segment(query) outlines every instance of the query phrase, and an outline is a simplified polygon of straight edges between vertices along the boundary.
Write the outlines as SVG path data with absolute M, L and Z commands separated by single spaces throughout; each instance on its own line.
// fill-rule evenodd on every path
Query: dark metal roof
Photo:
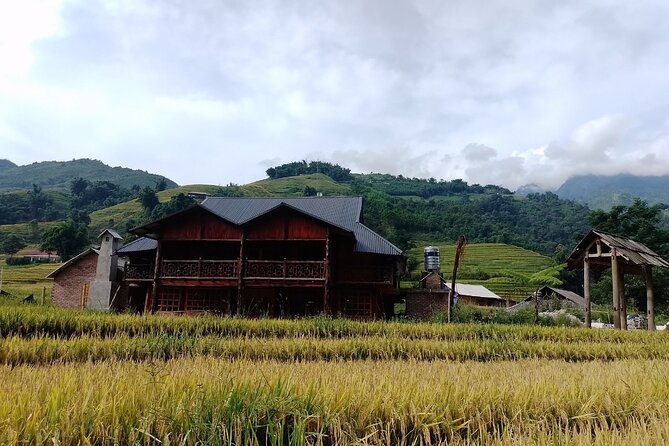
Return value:
M 353 233 L 355 225 L 359 220 L 362 204 L 362 197 L 309 197 L 287 198 L 248 198 L 226 197 L 208 197 L 200 205 L 205 208 L 225 219 L 235 224 L 242 225 L 281 206 L 286 206 L 297 210 L 312 217 Z
M 583 308 L 586 308 L 586 303 L 585 298 L 571 291 L 547 286 L 540 288 L 544 297 L 550 297 L 548 291 L 561 297 Z M 521 309 L 533 304 L 534 300 L 534 293 L 519 303 L 506 308 L 507 313 L 508 312 L 514 313 Z
M 361 223 L 357 222 L 355 225 L 353 230 L 356 241 L 355 252 L 367 252 L 379 254 L 394 255 L 401 255 L 402 251 L 397 247 Z
M 251 198 L 241 197 L 208 197 L 199 205 L 195 205 L 233 224 L 241 226 L 280 207 L 290 208 L 335 227 L 352 234 L 356 241 L 355 251 L 360 252 L 398 256 L 402 255 L 402 251 L 397 247 L 361 223 L 360 219 L 362 208 L 362 197 L 330 197 Z M 156 223 L 176 216 L 173 215 L 132 230 L 138 234 L 147 234 L 155 229 Z M 119 249 L 117 253 L 125 253 L 139 251 L 132 242 Z M 144 250 L 156 248 L 147 241 L 139 242 Z
M 122 240 L 122 237 L 114 230 L 109 228 L 104 230 L 98 235 L 98 239 L 102 237 L 105 233 L 109 233 L 113 238 L 117 239 Z
M 549 290 L 558 295 L 584 308 L 586 307 L 586 303 L 585 298 L 571 291 L 552 287 L 545 286 L 541 289 L 545 296 L 548 294 L 546 290 Z M 531 301 L 532 297 L 529 298 Z
M 624 237 L 607 233 L 592 229 L 574 249 L 567 260 L 570 269 L 575 269 L 582 268 L 582 264 L 583 258 L 587 249 L 595 239 L 599 238 L 602 242 L 612 248 L 629 263 L 640 266 L 653 266 L 665 268 L 669 268 L 669 263 L 649 248 L 643 244 Z
M 148 251 L 153 250 L 157 248 L 157 241 L 153 239 L 146 237 L 141 237 L 128 243 L 119 248 L 116 252 L 118 254 L 125 254 L 135 252 Z

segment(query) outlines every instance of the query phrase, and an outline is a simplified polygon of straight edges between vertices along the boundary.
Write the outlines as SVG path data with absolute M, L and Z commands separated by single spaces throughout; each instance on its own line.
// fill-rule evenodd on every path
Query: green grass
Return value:
M 46 279 L 46 276 L 61 265 L 61 263 L 36 263 L 28 265 L 14 265 L 8 266 L 3 258 L 0 262 L 0 267 L 3 271 L 3 278 L 2 289 L 11 294 L 13 298 L 1 297 L 5 301 L 14 302 L 23 298 L 32 293 L 39 302 L 43 288 L 47 289 L 45 292 L 47 300 L 50 300 L 53 284 L 52 279 Z
M 338 183 L 329 177 L 323 174 L 311 174 L 275 179 L 266 179 L 258 181 L 242 186 L 242 190 L 246 196 L 302 196 L 304 189 L 308 186 L 314 188 L 325 195 L 347 195 L 351 193 L 349 185 Z
M 529 283 L 529 276 L 554 265 L 551 259 L 535 252 L 507 244 L 483 243 L 481 244 L 468 244 L 465 249 L 464 256 L 461 261 L 458 273 L 458 279 L 464 283 L 484 285 L 489 289 L 502 297 L 516 299 L 527 296 L 535 290 L 536 286 Z M 455 245 L 437 243 L 433 245 L 440 247 L 441 270 L 446 278 L 451 277 L 455 251 Z M 423 270 L 423 248 L 432 244 L 423 242 L 407 252 L 407 256 L 418 263 L 412 273 L 418 273 Z

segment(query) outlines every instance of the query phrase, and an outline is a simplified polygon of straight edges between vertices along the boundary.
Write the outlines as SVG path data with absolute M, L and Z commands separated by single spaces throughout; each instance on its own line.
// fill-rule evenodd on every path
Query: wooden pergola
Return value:
M 584 296 L 586 303 L 586 325 L 591 328 L 590 273 L 591 269 L 611 269 L 614 318 L 614 328 L 627 330 L 627 304 L 624 289 L 624 273 L 639 275 L 643 275 L 646 285 L 648 330 L 655 331 L 654 312 L 654 299 L 652 279 L 652 267 L 669 268 L 669 263 L 645 245 L 630 239 L 596 230 L 591 230 L 575 248 L 570 255 L 567 261 L 569 270 L 578 270 L 582 268 L 584 272 Z

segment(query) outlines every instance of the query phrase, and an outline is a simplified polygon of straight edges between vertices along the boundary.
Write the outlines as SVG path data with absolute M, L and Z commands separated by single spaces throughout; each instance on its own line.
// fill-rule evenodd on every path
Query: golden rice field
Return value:
M 287 320 L 119 315 L 23 306 L 0 306 L 0 444 L 99 445 L 283 445 L 378 445 L 385 444 L 430 445 L 584 444 L 617 445 L 667 444 L 669 440 L 669 337 L 668 333 L 624 332 L 554 327 L 361 322 L 323 318 Z

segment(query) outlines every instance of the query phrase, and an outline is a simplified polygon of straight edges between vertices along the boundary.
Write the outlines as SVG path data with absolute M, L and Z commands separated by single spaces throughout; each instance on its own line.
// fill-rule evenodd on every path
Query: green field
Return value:
M 293 320 L 119 315 L 21 305 L 0 307 L 0 376 L 3 397 L 0 401 L 0 444 L 65 445 L 350 445 L 481 445 L 535 444 L 628 445 L 666 444 L 669 439 L 669 338 L 666 333 L 630 332 L 551 327 L 469 324 L 439 324 L 355 321 L 323 318 Z
M 531 276 L 555 265 L 552 260 L 535 252 L 507 244 L 484 243 L 466 245 L 464 256 L 461 260 L 458 275 L 459 282 L 484 285 L 489 289 L 504 298 L 519 299 L 531 294 L 536 288 L 536 284 L 530 282 Z M 451 277 L 454 262 L 455 246 L 446 244 L 432 244 L 423 242 L 407 252 L 407 256 L 418 264 L 411 272 L 418 273 L 423 270 L 423 248 L 431 245 L 440 247 L 441 270 L 446 278 Z
M 46 279 L 46 276 L 61 265 L 61 263 L 38 263 L 27 265 L 13 266 L 7 266 L 4 259 L 0 261 L 0 267 L 3 271 L 2 276 L 2 290 L 11 294 L 10 298 L 4 297 L 0 298 L 6 301 L 14 302 L 23 298 L 31 294 L 39 301 L 43 289 L 45 289 L 46 301 L 50 300 L 53 284 L 51 279 Z

